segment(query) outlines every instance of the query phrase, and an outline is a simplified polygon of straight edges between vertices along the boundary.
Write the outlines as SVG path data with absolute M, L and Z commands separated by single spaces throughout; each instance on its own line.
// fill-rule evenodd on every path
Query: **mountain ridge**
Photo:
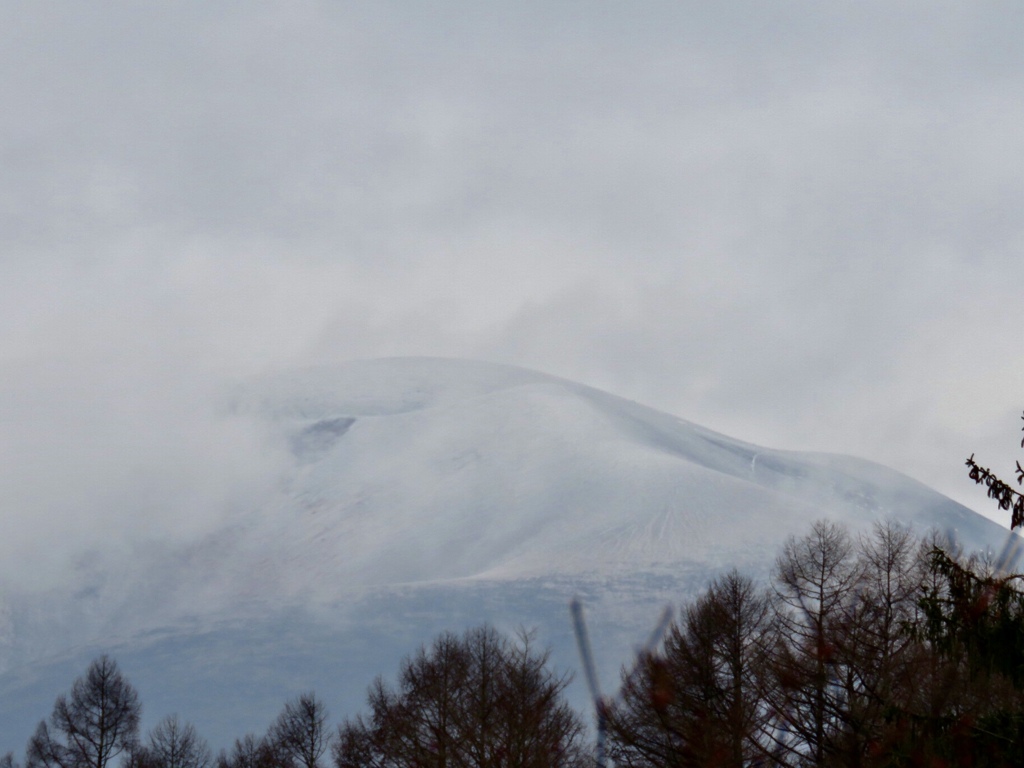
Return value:
M 17 747 L 75 675 L 58 679 L 100 649 L 116 653 L 152 705 L 153 719 L 175 710 L 219 746 L 266 725 L 286 699 L 311 687 L 322 693 L 338 717 L 355 712 L 372 677 L 394 673 L 399 659 L 438 632 L 488 620 L 503 629 L 535 625 L 562 669 L 576 665 L 566 603 L 576 593 L 590 604 L 602 674 L 610 681 L 667 602 L 677 603 L 731 566 L 763 578 L 787 535 L 802 535 L 816 518 L 831 517 L 860 532 L 885 516 L 921 530 L 936 526 L 970 549 L 1002 547 L 1010 532 L 909 478 L 865 459 L 763 448 L 588 386 L 511 366 L 433 358 L 391 358 L 268 375 L 241 386 L 228 397 L 224 408 L 252 422 L 284 460 L 272 490 L 259 503 L 229 512 L 218 529 L 185 542 L 134 541 L 127 556 L 108 551 L 82 557 L 69 587 L 42 595 L 10 594 L 2 601 L 8 629 L 0 658 L 0 688 L 4 702 L 0 724 L 0 750 Z M 232 689 L 259 689 L 242 703 L 227 701 Z

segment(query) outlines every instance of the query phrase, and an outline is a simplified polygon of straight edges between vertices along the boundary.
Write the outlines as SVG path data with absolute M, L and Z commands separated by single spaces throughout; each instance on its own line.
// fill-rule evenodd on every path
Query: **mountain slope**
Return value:
M 246 406 L 269 416 L 290 439 L 299 465 L 288 497 L 306 513 L 304 524 L 291 529 L 295 546 L 316 548 L 318 563 L 332 562 L 338 576 L 368 584 L 474 577 L 517 578 L 544 573 L 585 573 L 590 570 L 670 568 L 682 560 L 719 564 L 769 555 L 786 534 L 825 514 L 856 525 L 890 514 L 919 526 L 953 530 L 972 547 L 987 543 L 999 528 L 916 482 L 876 465 L 851 458 L 772 451 L 728 438 L 658 411 L 573 383 L 512 368 L 459 361 L 403 359 L 371 362 L 267 380 L 252 390 Z M 345 383 L 331 389 L 333 378 Z
M 950 532 L 968 548 L 1000 547 L 1008 531 L 884 466 L 848 457 L 786 452 L 757 447 L 592 388 L 531 371 L 483 363 L 430 359 L 390 359 L 284 373 L 246 384 L 230 397 L 230 409 L 256 422 L 286 459 L 276 490 L 260 504 L 232 511 L 221 529 L 186 543 L 136 542 L 131 557 L 93 552 L 65 590 L 5 596 L 6 628 L 0 648 L 0 752 L 21 746 L 52 701 L 100 648 L 112 651 L 141 690 L 150 722 L 175 710 L 220 746 L 249 730 L 262 730 L 288 697 L 315 687 L 339 717 L 357 709 L 374 674 L 392 674 L 400 658 L 437 632 L 488 620 L 506 629 L 535 625 L 563 668 L 576 664 L 565 603 L 576 592 L 587 600 L 604 675 L 609 682 L 666 602 L 676 602 L 730 565 L 763 576 L 786 536 L 805 532 L 813 520 L 830 516 L 860 530 L 882 517 Z

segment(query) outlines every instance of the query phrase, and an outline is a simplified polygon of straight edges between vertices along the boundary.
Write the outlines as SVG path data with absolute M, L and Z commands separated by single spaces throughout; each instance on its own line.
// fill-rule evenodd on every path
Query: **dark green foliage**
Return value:
M 948 657 L 963 657 L 971 680 L 999 674 L 1018 690 L 1024 688 L 1024 595 L 1019 590 L 1020 575 L 1002 576 L 980 572 L 976 564 L 959 562 L 942 549 L 934 548 L 930 554 L 932 571 L 939 577 L 938 584 L 926 589 L 919 602 L 925 619 L 919 630 L 936 649 Z
M 977 765 L 1005 766 L 1022 764 L 1024 725 L 1024 596 L 1018 586 L 1021 576 L 992 573 L 975 560 L 961 561 L 938 547 L 930 551 L 930 572 L 934 578 L 919 599 L 923 619 L 912 628 L 915 636 L 935 653 L 935 668 L 945 670 L 926 724 L 928 736 L 949 754 L 955 753 Z

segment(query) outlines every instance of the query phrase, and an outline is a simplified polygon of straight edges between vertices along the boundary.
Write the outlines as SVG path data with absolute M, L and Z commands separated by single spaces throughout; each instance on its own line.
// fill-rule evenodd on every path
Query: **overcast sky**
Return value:
M 186 533 L 273 466 L 243 425 L 212 420 L 212 403 L 225 382 L 314 362 L 397 355 L 464 356 L 527 366 L 590 384 L 769 447 L 848 453 L 878 460 L 1002 520 L 963 474 L 968 453 L 1011 477 L 1024 405 L 1020 288 L 1024 270 L 1024 6 L 1019 2 L 874 1 L 544 2 L 62 2 L 0 0 L 0 513 L 7 519 L 0 554 L 10 567 L 50 536 L 97 540 L 112 525 Z

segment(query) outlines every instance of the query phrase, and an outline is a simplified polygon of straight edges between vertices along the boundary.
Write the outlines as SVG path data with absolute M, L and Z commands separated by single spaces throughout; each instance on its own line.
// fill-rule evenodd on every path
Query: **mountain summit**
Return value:
M 771 557 L 784 537 L 825 515 L 857 527 L 887 515 L 918 527 L 952 530 L 972 548 L 989 543 L 996 527 L 926 487 L 879 465 L 847 457 L 770 450 L 733 439 L 664 413 L 576 383 L 512 367 L 456 360 L 388 359 L 280 375 L 254 383 L 238 405 L 269 420 L 289 442 L 296 464 L 290 487 L 291 511 L 304 522 L 293 529 L 294 545 L 316 553 L 316 563 L 332 562 L 338 576 L 364 585 L 466 578 L 514 579 L 540 575 L 674 568 L 681 563 L 701 563 L 714 568 Z
M 438 632 L 488 621 L 502 628 L 536 627 L 561 667 L 576 665 L 566 603 L 578 593 L 591 609 L 596 648 L 608 683 L 667 602 L 676 604 L 729 566 L 764 576 L 786 536 L 804 534 L 815 519 L 829 517 L 860 531 L 880 518 L 949 532 L 967 548 L 1000 547 L 1008 531 L 900 473 L 860 459 L 761 448 L 581 384 L 518 368 L 471 361 L 416 358 L 364 361 L 266 376 L 239 388 L 229 400 L 234 414 L 253 421 L 284 460 L 273 490 L 260 502 L 228 513 L 220 529 L 183 544 L 146 544 L 127 560 L 100 552 L 67 588 L 42 595 L 7 594 L 0 612 L 6 626 L 0 646 L 0 752 L 20 748 L 59 692 L 102 650 L 115 655 L 145 701 L 148 720 L 176 711 L 220 747 L 248 731 L 261 731 L 286 699 L 312 687 L 327 701 L 337 719 L 358 709 L 373 676 L 394 674 L 399 659 Z

